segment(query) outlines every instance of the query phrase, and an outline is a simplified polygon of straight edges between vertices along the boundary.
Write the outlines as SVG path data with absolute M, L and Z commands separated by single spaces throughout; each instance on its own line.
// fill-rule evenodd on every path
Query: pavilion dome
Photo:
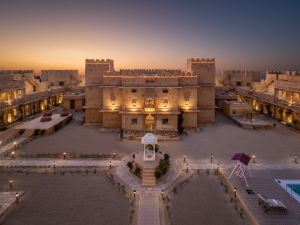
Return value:
M 155 136 L 155 135 L 151 133 L 148 133 L 146 134 L 142 137 L 141 144 L 145 145 L 150 144 L 157 144 L 158 142 L 157 136 Z

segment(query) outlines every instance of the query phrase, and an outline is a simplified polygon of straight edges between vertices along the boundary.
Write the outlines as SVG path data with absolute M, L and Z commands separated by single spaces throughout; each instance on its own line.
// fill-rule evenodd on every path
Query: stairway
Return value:
M 26 129 L 22 136 L 22 137 L 29 138 L 33 136 L 35 132 L 35 130 L 33 129 Z
M 156 186 L 156 178 L 154 174 L 155 172 L 156 167 L 152 166 L 148 166 L 150 167 L 144 167 L 142 173 L 142 186 L 147 187 L 152 187 Z

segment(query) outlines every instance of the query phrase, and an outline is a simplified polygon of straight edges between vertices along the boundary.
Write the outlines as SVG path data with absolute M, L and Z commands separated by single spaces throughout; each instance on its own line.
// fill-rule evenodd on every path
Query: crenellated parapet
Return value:
M 119 72 L 120 75 L 132 75 L 149 76 L 161 75 L 163 76 L 180 75 L 182 74 L 182 72 L 181 70 L 171 69 L 121 69 Z
M 265 72 L 267 73 L 265 74 L 276 74 L 280 75 L 278 74 L 283 75 L 300 75 L 300 71 L 285 71 L 273 70 L 269 70 Z
M 114 61 L 110 59 L 86 59 L 86 64 L 104 64 L 113 63 Z
M 215 63 L 215 58 L 191 58 L 187 59 L 188 63 L 201 63 L 205 64 L 210 63 Z

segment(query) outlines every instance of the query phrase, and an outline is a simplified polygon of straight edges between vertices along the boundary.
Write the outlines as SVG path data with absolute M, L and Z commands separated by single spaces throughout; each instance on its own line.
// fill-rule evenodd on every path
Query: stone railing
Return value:
M 16 99 L 9 103 L 0 103 L 0 110 L 2 110 L 24 104 L 31 102 L 37 101 L 48 98 L 49 97 L 64 93 L 65 89 L 65 88 L 61 87 L 63 88 L 59 88 L 37 92 L 30 94 L 24 96 L 24 98 Z
M 300 92 L 300 83 L 298 82 L 284 81 L 280 81 L 276 80 L 275 83 L 275 88 L 277 89 L 281 89 L 293 92 L 294 91 Z

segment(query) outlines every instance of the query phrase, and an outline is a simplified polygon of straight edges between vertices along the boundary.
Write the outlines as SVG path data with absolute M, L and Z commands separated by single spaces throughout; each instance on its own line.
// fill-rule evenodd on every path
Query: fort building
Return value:
M 171 69 L 133 69 L 131 70 L 121 69 L 117 72 L 114 68 L 114 61 L 109 59 L 103 60 L 86 59 L 85 66 L 86 99 L 85 104 L 85 123 L 101 124 L 104 128 L 109 128 L 138 131 L 176 131 L 183 128 L 195 128 L 202 123 L 212 123 L 215 119 L 215 59 L 194 59 L 192 58 L 187 60 L 187 71 Z
M 300 73 L 295 71 L 267 71 L 266 78 L 253 88 L 247 87 L 237 87 L 236 90 L 238 97 L 240 101 L 246 101 L 250 103 L 255 111 L 261 112 L 272 117 L 283 121 L 293 126 L 300 128 Z
M 47 110 L 54 106 L 62 103 L 63 99 L 64 87 L 49 87 L 47 82 L 41 82 L 34 74 L 34 70 L 1 70 L 0 73 L 0 129 L 4 129 L 13 124 L 25 118 L 33 115 Z

